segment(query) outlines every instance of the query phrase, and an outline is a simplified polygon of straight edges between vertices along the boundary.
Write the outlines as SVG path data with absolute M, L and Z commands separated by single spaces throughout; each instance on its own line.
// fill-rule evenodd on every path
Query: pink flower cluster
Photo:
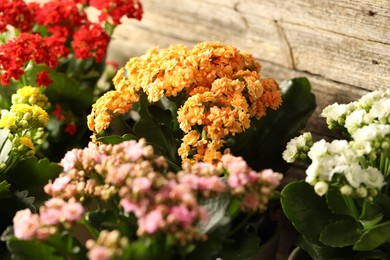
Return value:
M 243 211 L 265 211 L 269 197 L 273 195 L 280 182 L 281 174 L 268 170 L 256 172 L 249 167 L 241 157 L 235 157 L 231 155 L 224 155 L 221 162 L 216 165 L 200 162 L 194 164 L 184 163 L 182 170 L 176 173 L 169 172 L 167 162 L 164 157 L 155 155 L 152 147 L 147 145 L 142 138 L 139 142 L 133 141 L 127 141 L 114 145 L 98 145 L 91 143 L 85 149 L 75 149 L 67 153 L 61 162 L 65 172 L 45 186 L 45 191 L 53 197 L 68 200 L 76 200 L 85 202 L 92 197 L 105 201 L 119 201 L 118 211 L 127 216 L 132 213 L 136 218 L 138 226 L 137 235 L 141 236 L 159 233 L 169 234 L 183 245 L 192 240 L 207 239 L 198 226 L 202 223 L 206 224 L 209 217 L 206 207 L 200 203 L 209 198 L 214 198 L 227 193 L 239 200 Z M 226 180 L 222 178 L 225 174 Z
M 28 240 L 36 238 L 40 240 L 44 240 L 57 232 L 59 224 L 69 227 L 78 220 L 83 217 L 84 209 L 81 204 L 72 200 L 67 202 L 61 199 L 53 198 L 47 201 L 46 201 L 44 205 L 40 207 L 39 214 L 33 214 L 30 209 L 25 209 L 17 212 L 13 220 L 15 237 L 22 240 Z
M 241 209 L 244 211 L 254 211 L 258 210 L 263 213 L 267 208 L 269 198 L 274 194 L 276 189 L 280 184 L 282 178 L 282 174 L 275 172 L 270 169 L 266 169 L 260 172 L 256 172 L 249 167 L 242 157 L 236 157 L 229 154 L 222 156 L 222 164 L 228 173 L 227 182 L 230 188 L 232 195 L 242 198 Z

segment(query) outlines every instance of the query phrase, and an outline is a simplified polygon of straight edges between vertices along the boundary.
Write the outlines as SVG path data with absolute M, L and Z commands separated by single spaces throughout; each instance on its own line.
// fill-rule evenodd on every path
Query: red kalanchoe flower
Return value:
M 44 39 L 40 35 L 36 34 L 22 33 L 18 37 L 11 40 L 0 46 L 0 78 L 3 85 L 8 85 L 11 77 L 17 80 L 24 74 L 24 67 L 27 62 L 32 61 L 37 64 L 42 63 L 51 68 L 56 68 L 58 64 L 58 57 L 62 53 L 58 53 L 58 50 L 52 46 Z
M 56 116 L 57 120 L 60 121 L 64 120 L 65 117 L 64 117 L 61 105 L 60 104 L 56 104 L 55 107 L 54 111 L 51 113 Z
M 50 76 L 49 72 L 45 71 L 40 71 L 42 72 L 37 73 L 36 78 L 37 86 L 43 86 L 47 87 L 48 86 L 53 82 L 50 78 Z
M 53 32 L 61 27 L 67 30 L 61 31 L 57 34 L 62 34 L 63 37 L 67 37 L 71 33 L 73 32 L 75 28 L 79 27 L 87 21 L 87 15 L 83 10 L 79 9 L 77 5 L 77 1 L 69 0 L 60 0 L 56 1 L 50 1 L 42 5 L 36 12 L 36 16 L 35 21 L 40 25 L 44 25 L 48 27 L 49 32 L 56 34 Z
M 77 128 L 76 124 L 72 123 L 70 123 L 65 127 L 64 131 L 68 133 L 70 136 L 74 136 L 77 130 Z
M 23 32 L 27 32 L 27 31 L 31 30 L 32 25 L 33 21 L 33 10 L 29 8 L 23 0 L 0 0 L 0 32 L 4 32 L 7 30 L 6 27 L 7 25 L 11 25 L 19 29 Z
M 106 52 L 110 38 L 98 24 L 91 24 L 80 27 L 73 35 L 74 39 L 71 44 L 74 50 L 75 57 L 81 59 L 86 59 L 91 57 L 95 57 L 94 58 L 96 62 L 101 62 L 105 57 Z
M 106 21 L 111 18 L 113 24 L 116 25 L 120 24 L 120 19 L 124 16 L 129 18 L 133 18 L 141 21 L 143 12 L 141 1 L 137 0 L 113 0 L 109 1 L 105 0 L 90 0 L 90 5 L 102 11 L 102 13 L 99 17 L 100 22 Z

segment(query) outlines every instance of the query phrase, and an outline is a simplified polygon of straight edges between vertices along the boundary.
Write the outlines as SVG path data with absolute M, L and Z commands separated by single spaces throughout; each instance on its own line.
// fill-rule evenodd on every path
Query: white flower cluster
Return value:
M 312 145 L 313 145 L 312 137 L 311 133 L 307 132 L 299 136 L 292 139 L 288 142 L 285 150 L 282 155 L 284 160 L 289 163 L 292 163 L 298 160 L 301 161 L 305 161 L 307 158 L 307 153 Z
M 381 154 L 390 159 L 390 89 L 385 90 L 379 90 L 366 94 L 357 101 L 346 104 L 333 104 L 325 108 L 322 114 L 326 119 L 330 129 L 335 128 L 341 128 L 351 140 L 335 140 L 329 143 L 323 140 L 313 143 L 308 133 L 293 139 L 288 143 L 286 149 L 283 153 L 283 158 L 288 162 L 293 162 L 297 160 L 307 159 L 311 162 L 306 171 L 307 176 L 305 181 L 313 186 L 316 193 L 321 196 L 327 193 L 330 186 L 338 188 L 342 194 L 362 198 L 371 197 L 375 196 L 386 183 L 383 173 L 378 168 L 362 162 L 367 161 L 374 162 L 379 160 Z M 305 152 L 308 158 L 304 158 L 304 154 Z
M 329 128 L 336 128 L 338 127 L 344 129 L 348 135 L 352 137 L 354 143 L 354 147 L 360 155 L 369 154 L 371 159 L 376 159 L 377 153 L 384 153 L 389 155 L 390 149 L 390 89 L 385 90 L 379 90 L 371 92 L 365 95 L 358 100 L 347 104 L 333 104 L 327 107 L 323 111 L 322 116 L 326 117 Z
M 312 162 L 306 171 L 307 176 L 305 181 L 314 186 L 315 193 L 321 196 L 327 192 L 329 185 L 336 185 L 344 195 L 350 195 L 364 198 L 368 196 L 375 196 L 385 183 L 382 173 L 376 168 L 370 166 L 368 167 L 364 167 L 360 165 L 360 156 L 356 153 L 352 143 L 345 140 L 335 140 L 330 143 L 322 140 L 315 143 L 308 152 L 308 156 L 312 161 Z

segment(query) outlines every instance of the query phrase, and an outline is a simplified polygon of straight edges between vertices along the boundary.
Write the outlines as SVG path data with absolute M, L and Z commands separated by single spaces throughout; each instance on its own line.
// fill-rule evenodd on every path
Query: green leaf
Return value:
M 13 256 L 13 259 L 19 259 L 40 260 L 44 259 L 47 260 L 61 260 L 64 258 L 54 255 L 55 249 L 49 246 L 44 243 L 33 240 L 19 240 L 15 238 L 11 238 L 13 239 L 8 239 L 7 244 L 8 249 L 9 249 Z
M 169 110 L 165 110 L 159 106 L 155 105 L 149 105 L 147 109 L 149 114 L 155 119 L 158 123 L 163 124 L 171 128 L 173 121 L 174 120 L 170 111 Z
M 386 221 L 386 222 L 379 224 L 375 226 L 363 233 L 359 241 L 357 241 L 353 248 L 354 250 L 365 251 L 371 250 L 375 249 L 384 244 L 390 242 L 390 221 Z
M 64 108 L 71 109 L 74 113 L 79 115 L 84 114 L 89 111 L 93 101 L 93 88 L 88 89 L 81 86 L 79 81 L 67 76 L 66 74 L 60 73 L 52 69 L 46 67 L 38 66 L 33 66 L 26 74 L 28 84 L 35 86 L 36 82 L 36 74 L 44 70 L 48 71 L 50 74 L 50 78 L 53 82 L 49 87 L 45 89 L 45 93 L 49 99 L 52 104 L 60 103 Z
M 42 201 L 48 198 L 48 195 L 44 193 L 43 188 L 48 182 L 50 180 L 54 180 L 59 174 L 62 170 L 62 167 L 55 163 L 50 162 L 49 160 L 45 158 L 40 160 L 36 157 L 30 157 L 26 159 L 21 161 L 13 168 L 9 171 L 8 176 L 9 176 L 8 181 L 12 184 L 13 189 L 20 190 L 28 190 L 30 195 L 35 197 L 37 201 Z
M 312 243 L 302 237 L 301 236 L 298 240 L 297 245 L 301 248 L 312 257 L 307 259 L 324 260 L 347 260 L 354 259 L 353 257 L 355 254 L 351 249 L 350 247 L 342 248 L 335 248 L 327 246 L 320 244 Z
M 205 259 L 216 259 L 216 257 L 223 247 L 223 243 L 231 227 L 230 222 L 221 222 L 219 226 L 216 227 L 207 234 L 209 240 L 197 242 L 194 250 L 187 255 L 186 259 L 192 260 Z
M 329 246 L 334 247 L 342 247 L 354 245 L 357 240 L 359 239 L 362 232 L 355 220 L 352 218 L 348 218 L 350 219 L 336 221 L 331 223 L 327 225 L 321 233 L 320 237 L 320 241 Z
M 138 140 L 138 138 L 133 135 L 129 134 L 124 134 L 126 135 L 120 136 L 114 135 L 98 137 L 96 140 L 100 142 L 102 142 L 106 144 L 116 144 L 120 143 L 124 141 L 133 140 Z
M 173 131 L 167 126 L 163 124 L 160 124 L 157 120 L 152 117 L 148 111 L 149 103 L 145 94 L 140 95 L 139 112 L 141 119 L 135 123 L 134 127 L 134 131 L 136 135 L 144 138 L 154 147 L 156 153 L 159 153 L 167 157 L 168 160 L 174 165 L 180 165 L 181 161 L 177 151 L 179 145 L 177 140 L 174 135 Z
M 306 78 L 295 78 L 282 82 L 280 85 L 283 103 L 276 111 L 272 110 L 267 110 L 267 115 L 259 120 L 252 120 L 251 127 L 243 133 L 236 135 L 234 144 L 231 148 L 232 153 L 236 155 L 243 156 L 250 166 L 257 170 L 265 168 L 271 168 L 278 171 L 283 172 L 288 169 L 289 165 L 283 160 L 282 155 L 288 141 L 297 135 L 299 131 L 303 129 L 306 125 L 307 121 L 316 107 L 315 97 L 311 92 L 311 86 L 309 82 Z
M 282 191 L 281 196 L 281 203 L 284 211 L 287 217 L 295 227 L 305 238 L 311 242 L 317 243 L 319 241 L 320 235 L 325 226 L 335 220 L 335 217 L 327 206 L 325 198 L 317 195 L 314 191 L 313 187 L 303 181 L 289 183 Z

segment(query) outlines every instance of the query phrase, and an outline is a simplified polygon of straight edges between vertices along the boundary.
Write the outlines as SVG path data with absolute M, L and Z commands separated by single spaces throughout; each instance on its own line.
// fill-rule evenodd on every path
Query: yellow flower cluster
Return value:
M 9 110 L 2 110 L 0 120 L 0 128 L 8 130 L 14 147 L 16 147 L 19 152 L 27 152 L 31 151 L 34 152 L 35 147 L 34 143 L 40 143 L 44 133 L 43 130 L 47 123 L 49 118 L 47 112 L 42 108 L 46 108 L 50 106 L 47 96 L 40 92 L 38 88 L 27 86 L 18 90 L 17 93 L 12 95 L 12 105 Z
M 46 95 L 42 93 L 41 94 L 40 88 L 29 86 L 25 86 L 25 87 L 18 89 L 16 93 L 12 95 L 12 104 L 23 104 L 36 105 L 44 109 L 49 108 L 50 104 Z
M 189 50 L 183 45 L 175 45 L 165 49 L 151 49 L 143 56 L 130 59 L 125 66 L 119 70 L 113 80 L 116 90 L 98 100 L 93 107 L 92 112 L 88 117 L 88 126 L 95 134 L 108 127 L 112 116 L 128 112 L 131 107 L 131 103 L 138 100 L 140 91 L 146 94 L 149 102 L 157 102 L 163 97 L 174 97 L 181 93 L 187 98 L 178 111 L 178 120 L 180 127 L 184 133 L 183 142 L 178 151 L 183 161 L 190 160 L 212 162 L 220 159 L 222 155 L 221 151 L 228 137 L 244 131 L 250 127 L 251 118 L 258 119 L 265 115 L 267 108 L 276 109 L 281 103 L 281 95 L 278 84 L 274 80 L 259 77 L 260 65 L 249 53 L 241 51 L 234 47 L 216 42 L 203 42 Z M 122 108 L 116 112 L 115 108 Z

